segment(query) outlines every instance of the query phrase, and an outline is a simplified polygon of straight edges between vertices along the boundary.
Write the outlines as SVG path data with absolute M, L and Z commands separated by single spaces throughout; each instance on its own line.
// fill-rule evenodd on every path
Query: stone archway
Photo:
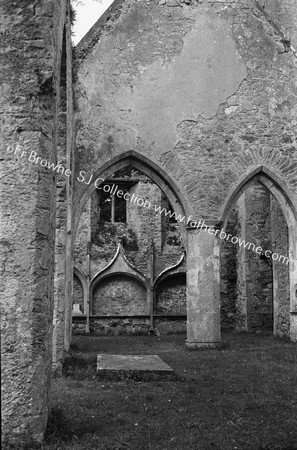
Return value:
M 288 246 L 289 250 L 288 255 L 289 263 L 288 274 L 289 280 L 290 314 L 290 340 L 297 341 L 297 286 L 297 214 L 296 201 L 284 181 L 281 180 L 270 170 L 262 165 L 257 168 L 252 170 L 247 174 L 243 175 L 237 184 L 228 195 L 224 205 L 222 217 L 222 222 L 226 227 L 227 219 L 233 206 L 239 198 L 253 183 L 257 182 L 264 186 L 267 190 L 277 201 L 280 206 L 288 228 Z M 274 280 L 273 297 L 274 308 L 278 305 L 278 298 L 279 296 L 277 275 L 274 271 L 273 278 Z M 275 325 L 274 326 L 274 333 L 279 334 Z
M 71 316 L 72 306 L 71 302 L 73 262 L 72 259 L 72 251 L 74 242 L 78 229 L 79 221 L 86 203 L 94 191 L 110 177 L 116 172 L 126 167 L 131 166 L 144 174 L 152 180 L 165 194 L 176 213 L 185 218 L 185 220 L 178 223 L 184 246 L 187 247 L 187 240 L 186 219 L 191 211 L 184 195 L 173 180 L 168 176 L 162 168 L 152 161 L 134 151 L 128 151 L 108 161 L 92 174 L 91 180 L 84 188 L 79 198 L 74 205 L 72 217 L 71 244 L 71 248 L 66 249 L 66 274 L 65 279 L 66 285 L 65 312 L 65 348 L 66 352 L 70 348 L 71 338 Z
M 163 169 L 155 163 L 144 156 L 136 152 L 131 150 L 115 157 L 102 165 L 98 170 L 94 171 L 92 181 L 83 191 L 78 200 L 74 205 L 73 212 L 73 229 L 72 231 L 74 239 L 77 231 L 79 219 L 86 202 L 92 193 L 92 192 L 96 190 L 95 181 L 102 179 L 97 184 L 98 187 L 106 179 L 115 172 L 129 165 L 139 170 L 152 179 L 165 194 L 168 198 L 175 211 L 185 217 L 189 216 L 191 212 L 191 208 L 184 195 L 173 180 L 169 177 Z M 183 223 L 180 223 L 183 239 L 186 236 L 185 227 Z

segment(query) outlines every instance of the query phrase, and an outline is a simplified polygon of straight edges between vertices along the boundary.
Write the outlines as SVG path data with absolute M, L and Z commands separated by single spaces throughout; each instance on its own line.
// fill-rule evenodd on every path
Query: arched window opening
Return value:
M 139 167 L 135 167 L 130 160 L 127 164 L 106 176 L 100 175 L 99 181 L 93 184 L 97 187 L 91 191 L 80 218 L 73 250 L 74 264 L 91 283 L 89 320 L 90 330 L 96 334 L 129 334 L 132 328 L 137 330 L 136 334 L 147 333 L 153 322 L 153 317 L 158 315 L 158 311 L 152 309 L 150 305 L 149 285 L 144 288 L 121 268 L 121 274 L 115 275 L 101 281 L 93 288 L 93 279 L 114 260 L 120 242 L 126 259 L 149 280 L 153 283 L 159 274 L 179 262 L 184 252 L 184 247 L 181 229 L 176 223 L 176 213 L 173 208 L 172 201 L 153 179 Z M 177 297 L 182 297 L 183 306 L 182 317 L 184 325 L 186 312 L 185 299 L 185 279 L 181 284 L 179 278 L 168 287 L 171 295 L 176 289 L 178 293 L 165 301 L 173 304 L 165 314 L 172 315 Z M 175 222 L 170 221 L 170 216 L 175 216 Z M 114 323 L 114 331 L 110 327 L 110 323 Z M 124 326 L 123 321 L 130 325 Z
M 283 206 L 264 184 L 260 182 L 261 178 L 256 177 L 240 190 L 240 196 L 236 196 L 229 212 L 225 227 L 226 238 L 221 242 L 221 321 L 223 330 L 250 331 L 260 333 L 273 332 L 277 335 L 290 336 L 290 273 L 289 234 L 288 225 L 283 212 Z

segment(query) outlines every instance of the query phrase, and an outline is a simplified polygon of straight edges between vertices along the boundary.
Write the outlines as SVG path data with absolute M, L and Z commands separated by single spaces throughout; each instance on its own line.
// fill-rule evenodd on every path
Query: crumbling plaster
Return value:
M 292 51 L 285 52 L 281 37 L 253 2 L 205 2 L 171 5 L 167 2 L 130 2 L 123 6 L 114 23 L 100 31 L 100 41 L 85 53 L 83 45 L 78 48 L 81 61 L 78 71 L 77 98 L 77 152 L 79 156 L 77 170 L 90 170 L 116 155 L 131 149 L 145 155 L 165 169 L 185 195 L 198 219 L 202 216 L 218 221 L 223 213 L 225 193 L 233 190 L 237 180 L 248 170 L 262 163 L 280 174 L 294 191 L 297 183 L 296 174 L 282 168 L 282 158 L 290 158 L 292 164 L 296 163 L 296 145 L 293 129 L 296 122 L 296 87 L 294 81 L 296 70 Z M 248 150 L 250 157 L 243 165 L 240 155 Z M 85 186 L 76 183 L 76 197 L 80 195 Z
M 290 235 L 292 254 L 296 256 L 293 240 L 297 205 L 296 139 L 294 131 L 297 121 L 296 55 L 287 33 L 293 26 L 290 9 L 281 8 L 281 14 L 269 16 L 272 2 L 265 4 L 252 0 L 182 2 L 177 0 L 147 1 L 115 2 L 115 9 L 106 15 L 102 23 L 98 23 L 77 49 L 78 66 L 78 82 L 76 88 L 76 138 L 77 170 L 100 174 L 99 167 L 111 167 L 110 161 L 118 161 L 130 152 L 137 157 L 144 157 L 176 184 L 175 194 L 186 200 L 181 206 L 198 220 L 205 217 L 211 225 L 224 224 L 238 192 L 248 186 L 254 176 L 265 174 L 264 183 L 275 197 L 285 199 L 288 223 L 292 229 Z M 197 309 L 197 294 L 201 303 L 213 300 L 213 337 L 218 342 L 220 337 L 216 330 L 218 324 L 217 283 L 213 284 L 208 300 L 202 298 L 199 290 L 202 284 L 193 289 L 188 281 L 188 313 Z M 183 235 L 190 256 L 188 260 L 188 280 L 196 279 L 199 262 L 191 252 L 191 244 L 198 251 L 203 244 L 198 235 L 188 230 Z M 75 186 L 76 206 L 92 190 L 77 182 Z M 200 332 L 193 321 L 188 324 L 188 334 L 195 347 Z M 218 267 L 214 264 L 198 273 L 217 280 Z M 295 278 L 294 262 L 290 269 L 290 288 L 292 292 Z M 291 293 L 291 306 L 296 303 Z M 209 248 L 217 249 L 213 242 Z
M 119 26 L 114 30 L 115 34 L 104 37 L 85 66 L 84 79 L 85 94 L 92 107 L 100 111 L 98 119 L 103 121 L 105 127 L 114 127 L 117 131 L 113 134 L 114 140 L 135 147 L 140 140 L 147 149 L 151 149 L 154 157 L 158 159 L 158 154 L 171 150 L 179 139 L 178 125 L 185 120 L 196 120 L 199 115 L 208 119 L 215 115 L 218 108 L 237 88 L 246 75 L 246 69 L 238 54 L 228 26 L 221 17 L 210 9 L 196 9 L 190 12 L 182 8 L 177 20 L 168 20 L 169 13 L 164 12 L 156 18 L 156 13 L 150 5 L 139 4 L 132 14 L 124 18 Z

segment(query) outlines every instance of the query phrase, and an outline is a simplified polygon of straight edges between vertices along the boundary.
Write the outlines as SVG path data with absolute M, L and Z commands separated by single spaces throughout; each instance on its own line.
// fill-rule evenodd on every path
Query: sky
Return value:
M 76 19 L 75 23 L 73 27 L 73 32 L 72 39 L 75 45 L 76 45 L 95 23 L 110 5 L 115 0 L 72 0 L 71 2 L 73 7 L 76 12 Z

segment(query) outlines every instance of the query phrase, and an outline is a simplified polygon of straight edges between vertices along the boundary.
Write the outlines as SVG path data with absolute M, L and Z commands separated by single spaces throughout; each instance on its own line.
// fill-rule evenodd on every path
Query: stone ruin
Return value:
M 147 332 L 187 331 L 187 348 L 213 348 L 221 343 L 221 328 L 254 331 L 273 330 L 274 334 L 297 340 L 297 162 L 296 139 L 297 8 L 293 0 L 188 0 L 116 0 L 73 50 L 71 40 L 72 9 L 68 0 L 28 0 L 23 6 L 4 0 L 0 6 L 2 42 L 1 73 L 2 150 L 5 166 L 1 178 L 1 258 L 3 262 L 1 306 L 2 334 L 2 393 L 3 449 L 11 444 L 20 448 L 31 442 L 42 442 L 50 408 L 51 373 L 59 375 L 64 357 L 70 347 L 72 331 L 123 334 Z M 124 193 L 120 196 L 107 191 L 114 183 Z M 72 315 L 73 304 L 78 305 L 82 315 Z M 252 249 L 239 244 L 239 239 L 253 245 Z

